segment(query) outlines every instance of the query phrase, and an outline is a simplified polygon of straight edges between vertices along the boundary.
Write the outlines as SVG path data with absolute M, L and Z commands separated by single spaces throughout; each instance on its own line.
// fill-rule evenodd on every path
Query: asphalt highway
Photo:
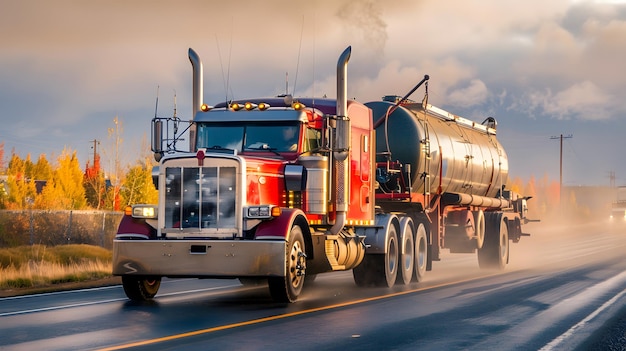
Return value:
M 294 304 L 272 303 L 266 286 L 244 287 L 236 280 L 164 280 L 158 295 L 151 303 L 134 303 L 127 300 L 121 286 L 116 286 L 5 298 L 0 299 L 0 350 L 6 350 L 278 350 L 476 350 L 559 350 L 594 349 L 611 325 L 626 314 L 626 230 L 601 223 L 564 226 L 548 226 L 537 223 L 526 227 L 532 236 L 511 245 L 509 266 L 503 271 L 479 270 L 475 254 L 444 254 L 442 261 L 434 263 L 424 282 L 390 288 L 356 288 L 349 271 L 319 275 Z

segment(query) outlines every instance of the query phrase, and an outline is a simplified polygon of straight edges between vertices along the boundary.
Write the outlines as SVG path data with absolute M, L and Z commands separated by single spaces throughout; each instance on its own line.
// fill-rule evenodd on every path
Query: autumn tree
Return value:
M 38 159 L 36 163 L 32 166 L 32 173 L 29 174 L 29 176 L 36 180 L 41 181 L 47 181 L 51 179 L 53 174 L 53 170 L 52 166 L 47 159 L 45 154 L 41 154 Z
M 66 210 L 81 209 L 86 206 L 85 190 L 83 186 L 83 173 L 80 168 L 78 160 L 75 151 L 70 154 L 69 150 L 64 150 L 58 160 L 58 165 L 53 173 L 52 178 L 45 186 L 41 194 L 37 199 L 36 204 L 37 208 L 48 209 L 62 209 Z
M 90 206 L 96 209 L 100 209 L 104 204 L 104 200 L 106 192 L 105 176 L 100 164 L 100 158 L 99 154 L 94 154 L 94 164 L 91 165 L 87 162 L 84 175 L 83 185 L 85 189 L 85 193 L 87 202 Z
M 139 203 L 157 203 L 158 199 L 158 193 L 153 183 L 152 176 L 152 164 L 146 160 L 130 168 L 123 181 L 120 190 L 120 194 L 123 206 L 126 206 Z
M 7 181 L 6 185 L 7 191 L 7 195 L 3 205 L 4 208 L 13 209 L 21 209 L 28 208 L 33 202 L 37 194 L 35 183 L 35 179 L 29 177 L 27 173 L 27 169 L 32 170 L 32 163 L 30 160 L 30 155 L 27 155 L 26 159 L 22 160 L 17 154 L 13 154 L 9 163 L 7 171 Z
M 105 204 L 105 208 L 117 211 L 121 209 L 120 203 L 121 201 L 120 190 L 122 178 L 123 178 L 120 152 L 123 142 L 122 136 L 123 132 L 123 127 L 122 123 L 116 115 L 113 121 L 115 127 L 111 128 L 108 128 L 108 137 L 111 144 L 111 148 L 107 153 L 107 149 L 105 148 L 104 152 L 108 157 L 110 162 L 109 175 L 110 187 L 106 190 Z
M 0 174 L 3 174 L 5 170 L 4 150 L 4 142 L 1 142 L 0 145 Z

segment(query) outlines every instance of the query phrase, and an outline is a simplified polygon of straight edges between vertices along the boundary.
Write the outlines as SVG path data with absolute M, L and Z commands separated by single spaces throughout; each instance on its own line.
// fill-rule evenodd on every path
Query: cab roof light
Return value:
M 262 111 L 268 110 L 267 109 L 271 106 L 267 103 L 263 103 L 263 102 L 258 104 L 258 109 Z
M 249 111 L 254 109 L 258 106 L 255 104 L 250 102 L 246 102 L 244 105 L 245 110 Z
M 210 110 L 211 108 L 212 110 L 212 107 L 208 105 L 203 103 L 200 108 L 200 109 L 202 112 L 206 112 Z
M 239 103 L 231 103 L 233 104 L 229 104 L 231 105 L 229 106 L 231 110 L 235 111 L 239 111 L 242 107 Z
M 292 108 L 295 110 L 299 110 L 297 111 L 304 109 L 306 107 L 305 105 L 297 101 L 292 103 Z

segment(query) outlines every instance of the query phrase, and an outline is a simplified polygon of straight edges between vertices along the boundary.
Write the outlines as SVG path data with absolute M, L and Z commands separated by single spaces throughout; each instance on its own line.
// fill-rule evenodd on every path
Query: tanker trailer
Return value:
M 439 261 L 441 249 L 447 248 L 452 253 L 472 253 L 477 251 L 480 268 L 503 268 L 509 260 L 509 241 L 518 242 L 523 235 L 521 225 L 526 219 L 528 197 L 522 197 L 506 189 L 508 178 L 508 161 L 506 153 L 496 137 L 496 120 L 490 117 L 480 124 L 458 116 L 426 103 L 417 103 L 395 96 L 387 96 L 381 101 L 365 103 L 372 111 L 376 136 L 377 169 L 376 174 L 378 185 L 376 196 L 377 205 L 387 212 L 401 212 L 409 214 L 417 223 L 424 223 L 428 237 L 428 270 L 433 261 Z

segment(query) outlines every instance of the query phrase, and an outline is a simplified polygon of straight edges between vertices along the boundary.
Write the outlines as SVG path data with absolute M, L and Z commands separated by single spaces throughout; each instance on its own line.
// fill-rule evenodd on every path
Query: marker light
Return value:
M 301 110 L 305 108 L 306 106 L 303 104 L 299 102 L 295 102 L 292 104 L 292 108 L 296 110 Z
M 231 110 L 236 111 L 240 110 L 242 106 L 237 103 L 232 103 L 230 106 Z
M 202 104 L 200 108 L 200 109 L 202 112 L 206 112 L 210 110 L 210 106 L 209 106 L 206 104 Z
M 269 104 L 265 103 L 259 103 L 258 108 L 259 110 L 263 111 L 269 108 L 270 106 Z
M 257 105 L 250 102 L 246 102 L 244 106 L 246 110 L 248 110 L 249 111 L 255 109 Z

